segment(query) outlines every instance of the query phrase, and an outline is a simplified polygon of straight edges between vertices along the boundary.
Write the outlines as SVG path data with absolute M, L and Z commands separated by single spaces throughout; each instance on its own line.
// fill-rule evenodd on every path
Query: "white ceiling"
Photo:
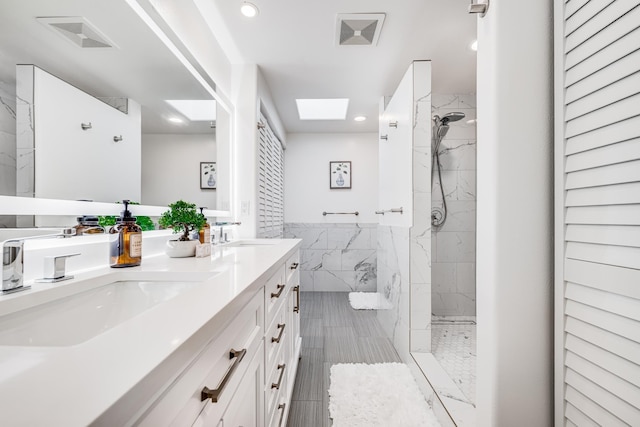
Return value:
M 260 14 L 252 20 L 242 16 L 239 11 L 242 0 L 201 0 L 212 2 L 222 17 L 223 28 L 212 29 L 219 34 L 232 61 L 258 64 L 270 88 L 280 116 L 288 132 L 376 132 L 378 128 L 377 117 L 381 97 L 391 95 L 412 60 L 432 60 L 432 87 L 434 93 L 474 93 L 476 89 L 476 54 L 468 48 L 476 36 L 476 17 L 467 13 L 469 0 L 324 0 L 315 1 L 295 0 L 250 0 L 259 7 Z M 377 46 L 337 46 L 335 42 L 337 13 L 386 13 L 385 19 Z M 295 104 L 295 98 L 350 98 L 350 104 L 346 121 L 302 121 L 298 119 Z M 353 116 L 366 115 L 369 120 L 359 123 L 353 121 Z
M 288 132 L 376 132 L 380 97 L 391 95 L 412 60 L 429 59 L 433 61 L 433 91 L 437 93 L 465 93 L 476 92 L 475 53 L 467 47 L 476 37 L 476 16 L 467 14 L 468 0 L 324 0 L 313 2 L 302 0 L 252 0 L 260 9 L 260 15 L 251 21 L 238 13 L 242 0 L 195 0 L 210 3 L 220 13 L 212 27 L 232 61 L 258 64 L 270 88 L 278 111 Z M 210 97 L 167 49 L 123 1 L 87 0 L 1 0 L 0 27 L 0 81 L 10 85 L 15 82 L 15 63 L 32 63 L 97 96 L 126 96 L 143 104 L 143 127 L 145 132 L 176 133 L 190 130 L 168 124 L 165 119 L 173 111 L 163 103 L 163 99 L 202 99 Z M 80 49 L 34 20 L 38 16 L 84 16 L 117 45 L 120 49 L 104 50 Z M 335 46 L 336 15 L 340 13 L 386 13 L 385 19 L 377 46 Z M 351 99 L 346 121 L 299 121 L 295 105 L 295 98 L 345 98 Z M 368 121 L 353 122 L 355 115 L 367 115 Z M 205 132 L 202 124 L 191 132 Z

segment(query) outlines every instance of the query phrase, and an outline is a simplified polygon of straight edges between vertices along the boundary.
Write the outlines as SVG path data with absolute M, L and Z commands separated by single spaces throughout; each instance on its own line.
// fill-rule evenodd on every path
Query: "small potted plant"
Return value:
M 168 205 L 169 210 L 163 213 L 158 221 L 159 225 L 165 228 L 172 228 L 174 233 L 182 233 L 177 240 L 168 240 L 167 245 L 166 252 L 168 256 L 177 258 L 180 257 L 188 257 L 195 256 L 195 247 L 199 244 L 199 240 L 194 240 L 190 238 L 191 232 L 199 229 L 204 226 L 206 219 L 196 211 L 196 205 L 180 200 Z

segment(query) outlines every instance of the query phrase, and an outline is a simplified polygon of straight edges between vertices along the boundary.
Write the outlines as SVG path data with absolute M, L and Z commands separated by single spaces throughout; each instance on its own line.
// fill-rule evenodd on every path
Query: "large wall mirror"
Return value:
M 229 215 L 231 187 L 230 128 L 231 117 L 226 105 L 215 100 L 214 87 L 198 80 L 132 8 L 126 0 L 3 0 L 0 31 L 0 195 L 113 203 L 122 199 L 130 199 L 142 204 L 164 207 L 180 198 Z M 30 226 L 14 216 L 6 215 L 0 218 L 0 227 Z M 90 204 L 85 204 L 82 212 L 69 212 L 69 216 L 92 213 Z M 8 214 L 7 199 L 3 198 L 0 214 Z

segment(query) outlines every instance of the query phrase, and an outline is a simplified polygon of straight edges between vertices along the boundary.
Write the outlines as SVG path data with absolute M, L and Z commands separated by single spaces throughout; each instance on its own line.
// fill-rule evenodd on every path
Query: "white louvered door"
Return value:
M 571 0 L 556 2 L 555 68 L 556 94 L 556 295 L 556 425 L 581 426 L 640 426 L 640 0 Z
M 273 132 L 266 118 L 260 113 L 260 121 L 263 125 L 259 130 L 258 164 L 257 213 L 257 237 L 264 238 L 283 238 L 284 226 L 284 154 L 282 144 Z

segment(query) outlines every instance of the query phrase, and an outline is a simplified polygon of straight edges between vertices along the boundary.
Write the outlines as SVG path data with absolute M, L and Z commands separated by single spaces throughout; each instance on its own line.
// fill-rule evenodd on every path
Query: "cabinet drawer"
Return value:
M 287 400 L 286 393 L 281 393 L 276 403 L 275 408 L 271 415 L 268 419 L 269 420 L 267 426 L 270 427 L 284 427 L 286 424 L 286 419 L 288 412 L 290 403 Z
M 287 284 L 291 284 L 289 283 L 294 273 L 299 272 L 300 268 L 300 260 L 299 251 L 296 251 L 293 255 L 288 258 L 285 264 L 286 280 Z
M 263 331 L 261 326 L 263 293 L 259 291 L 242 310 L 197 357 L 181 374 L 174 383 L 156 402 L 139 423 L 139 425 L 146 426 L 166 425 L 168 420 L 173 420 L 172 425 L 180 426 L 191 425 L 205 406 L 210 404 L 214 406 L 211 412 L 222 414 L 248 366 L 260 347 Z M 204 391 L 213 391 L 217 401 L 212 403 L 212 398 L 207 398 Z
M 274 365 L 274 359 L 278 354 L 280 349 L 288 345 L 290 340 L 288 338 L 290 325 L 287 325 L 286 307 L 283 305 L 275 317 L 275 318 L 270 327 L 265 335 L 265 369 L 268 374 Z
M 281 266 L 278 270 L 267 282 L 265 286 L 265 292 L 264 296 L 265 300 L 265 328 L 268 328 L 271 324 L 274 317 L 286 298 L 284 275 L 284 266 Z
M 218 413 L 214 412 L 214 404 L 209 403 L 205 406 L 192 427 L 222 427 L 226 426 L 233 427 L 237 426 L 252 427 L 260 427 L 264 426 L 263 374 L 262 369 L 263 365 L 262 358 L 263 349 L 261 344 L 257 351 L 257 353 L 249 364 L 247 370 L 230 403 L 226 408 L 221 420 Z

